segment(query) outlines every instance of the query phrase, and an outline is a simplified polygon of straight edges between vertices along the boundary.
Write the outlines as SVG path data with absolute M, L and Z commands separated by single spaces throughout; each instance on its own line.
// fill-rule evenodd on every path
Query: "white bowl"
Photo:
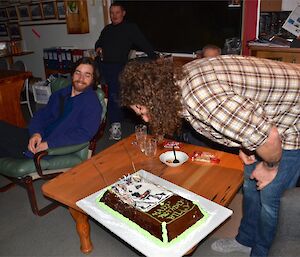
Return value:
M 176 167 L 181 165 L 188 160 L 189 157 L 188 156 L 185 152 L 179 151 L 175 151 L 176 153 L 176 157 L 179 161 L 179 163 L 173 163 L 174 159 L 175 159 L 173 151 L 168 151 L 166 152 L 161 154 L 159 158 L 160 158 L 160 161 L 171 167 Z

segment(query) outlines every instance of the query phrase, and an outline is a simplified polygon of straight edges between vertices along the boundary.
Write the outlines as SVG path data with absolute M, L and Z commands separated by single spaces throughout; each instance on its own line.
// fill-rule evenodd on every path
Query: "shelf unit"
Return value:
M 262 58 L 270 59 L 280 61 L 292 63 L 300 63 L 300 48 L 291 48 L 277 47 L 257 46 L 250 46 L 250 55 Z

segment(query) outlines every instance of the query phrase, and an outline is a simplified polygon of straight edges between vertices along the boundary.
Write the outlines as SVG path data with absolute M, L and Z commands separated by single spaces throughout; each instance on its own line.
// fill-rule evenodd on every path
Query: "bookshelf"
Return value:
M 89 57 L 93 58 L 95 57 L 95 53 L 94 49 L 80 49 L 76 48 L 58 47 L 53 47 L 51 48 L 47 48 L 43 49 L 43 55 L 44 67 L 46 78 L 50 76 L 51 74 L 55 74 L 59 73 L 62 74 L 71 73 L 73 65 L 81 58 L 84 57 Z

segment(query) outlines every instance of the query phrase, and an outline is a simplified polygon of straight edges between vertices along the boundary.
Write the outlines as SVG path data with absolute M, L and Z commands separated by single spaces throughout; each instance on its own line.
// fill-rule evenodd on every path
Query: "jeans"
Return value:
M 260 191 L 256 189 L 256 180 L 252 180 L 249 178 L 254 169 L 255 169 L 256 163 L 251 165 L 245 165 L 243 191 L 244 195 L 243 200 L 243 216 L 236 239 L 239 243 L 252 248 L 250 256 L 255 257 L 266 257 L 275 235 L 278 217 L 278 214 L 281 196 L 286 189 L 293 187 L 296 185 L 300 172 L 300 150 L 284 150 L 280 164 L 278 168 L 278 172 L 274 180 L 268 185 Z
M 30 138 L 28 129 L 24 128 L 21 128 L 10 124 L 3 121 L 0 121 L 0 158 L 5 157 L 9 157 L 21 159 L 25 158 L 23 154 L 23 152 L 27 150 L 28 143 Z
M 101 76 L 103 76 L 105 81 L 108 86 L 108 116 L 111 123 L 117 122 L 121 122 L 123 119 L 123 114 L 122 110 L 120 106 L 119 92 L 120 88 L 119 80 L 119 76 L 122 71 L 124 67 L 124 64 L 112 63 L 100 63 L 100 70 Z

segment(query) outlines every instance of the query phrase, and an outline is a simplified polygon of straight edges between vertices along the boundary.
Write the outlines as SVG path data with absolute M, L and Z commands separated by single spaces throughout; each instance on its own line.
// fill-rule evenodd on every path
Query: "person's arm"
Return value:
M 44 130 L 58 117 L 59 113 L 59 90 L 51 95 L 47 104 L 45 107 L 35 112 L 29 124 L 29 132 L 30 136 L 37 133 L 41 135 L 42 138 L 43 136 Z
M 102 46 L 103 30 L 100 34 L 99 38 L 98 39 L 95 44 L 95 50 L 97 54 L 97 55 L 101 56 L 102 54 Z
M 100 104 L 98 99 L 94 98 L 88 98 L 83 102 L 78 102 L 75 104 L 80 104 L 82 108 L 77 108 L 76 113 L 76 122 L 73 124 L 65 124 L 67 127 L 64 132 L 60 133 L 51 133 L 48 137 L 43 139 L 48 143 L 48 148 L 53 148 L 70 145 L 79 144 L 89 141 L 96 133 L 98 128 L 101 121 L 102 108 Z
M 282 153 L 281 138 L 276 127 L 274 125 L 270 130 L 267 140 L 260 146 L 256 149 L 256 153 L 260 156 L 265 163 L 264 163 L 267 167 L 270 166 L 278 166 L 279 163 L 281 158 Z

